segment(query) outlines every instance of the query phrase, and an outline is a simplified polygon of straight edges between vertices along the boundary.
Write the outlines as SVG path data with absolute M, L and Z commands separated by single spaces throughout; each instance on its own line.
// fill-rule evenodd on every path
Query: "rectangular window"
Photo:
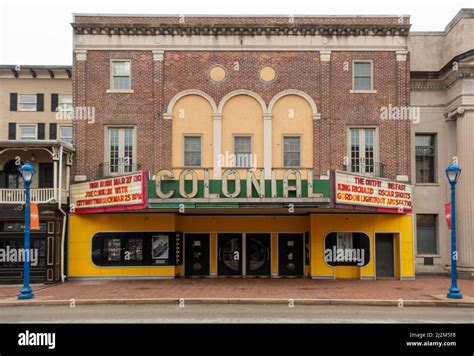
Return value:
M 354 61 L 353 66 L 354 71 L 353 74 L 353 91 L 368 91 L 373 90 L 372 69 L 372 61 Z
M 234 144 L 235 166 L 238 167 L 253 167 L 252 156 L 252 143 L 251 136 L 234 136 Z
M 18 110 L 21 111 L 36 111 L 37 109 L 37 95 L 19 95 L 18 98 Z
M 53 163 L 39 163 L 39 188 L 53 188 L 54 184 L 54 174 Z
M 201 167 L 201 136 L 184 136 L 184 167 Z
M 349 128 L 350 138 L 350 150 L 349 154 L 350 160 L 350 171 L 358 173 L 367 173 L 381 176 L 378 165 L 375 161 L 377 144 L 376 139 L 376 132 L 375 128 Z
M 112 70 L 111 77 L 111 89 L 116 90 L 127 90 L 131 89 L 131 60 L 113 60 L 111 63 L 111 72 Z
M 19 126 L 20 140 L 36 140 L 37 138 L 37 126 L 35 125 L 21 125 Z
M 436 135 L 432 134 L 416 134 L 415 137 L 416 166 L 416 183 L 436 183 L 435 167 L 436 155 L 435 147 Z
M 298 136 L 284 136 L 283 139 L 283 161 L 284 167 L 299 167 L 301 164 L 301 138 Z
M 60 140 L 67 142 L 72 144 L 72 126 L 60 126 Z
M 137 170 L 137 166 L 134 163 L 135 147 L 134 128 L 114 128 L 108 128 L 108 143 L 109 155 L 108 170 L 104 171 L 105 175 L 109 175 L 129 173 Z
M 437 214 L 416 214 L 417 232 L 417 254 L 438 254 L 437 239 L 438 241 L 437 222 Z
M 71 111 L 73 110 L 73 106 L 72 95 L 60 95 L 59 97 L 59 101 L 58 110 L 61 111 Z

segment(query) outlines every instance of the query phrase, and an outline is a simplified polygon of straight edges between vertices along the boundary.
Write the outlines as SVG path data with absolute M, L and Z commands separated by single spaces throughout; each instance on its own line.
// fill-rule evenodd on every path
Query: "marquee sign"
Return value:
M 71 213 L 83 213 L 104 212 L 125 210 L 140 209 L 146 208 L 146 173 L 142 171 L 133 174 L 74 184 L 71 185 Z
M 336 171 L 335 176 L 335 200 L 336 204 L 345 204 L 357 206 L 361 206 L 374 207 L 381 211 L 386 209 L 395 210 L 400 213 L 408 212 L 412 210 L 412 187 L 410 184 L 373 177 L 365 176 L 343 172 Z
M 247 170 L 237 169 L 227 169 L 223 171 L 222 178 L 218 179 L 210 179 L 208 169 L 203 170 L 203 179 L 198 178 L 197 170 L 185 169 L 177 173 L 164 169 L 157 172 L 154 178 L 154 182 L 150 196 L 151 200 L 163 202 L 177 200 L 195 201 L 199 200 L 228 201 L 258 201 L 263 202 L 269 200 L 275 201 L 281 199 L 316 199 L 329 198 L 329 188 L 326 195 L 324 187 L 329 187 L 329 180 L 313 180 L 313 172 L 309 169 L 304 172 L 296 169 L 288 169 L 283 172 L 280 179 L 276 179 L 276 171 L 272 170 L 271 179 L 265 179 L 264 169 L 251 169 Z

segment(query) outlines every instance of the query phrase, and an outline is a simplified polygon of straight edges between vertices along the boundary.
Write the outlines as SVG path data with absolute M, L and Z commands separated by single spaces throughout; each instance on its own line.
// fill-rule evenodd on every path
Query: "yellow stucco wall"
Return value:
M 283 135 L 296 135 L 301 137 L 301 167 L 313 167 L 313 130 L 312 109 L 308 102 L 302 97 L 295 95 L 288 95 L 279 99 L 275 104 L 272 111 L 272 167 L 283 167 Z M 282 178 L 283 171 L 279 171 L 278 179 Z M 306 171 L 300 172 L 305 175 Z
M 319 215 L 313 214 L 311 217 L 311 274 L 313 277 L 328 278 L 371 278 L 375 277 L 375 242 L 374 238 L 376 233 L 394 233 L 399 235 L 394 238 L 395 268 L 395 278 L 409 278 L 414 277 L 413 254 L 412 215 L 366 215 L 362 214 L 358 215 L 348 215 L 344 214 L 332 215 Z M 324 240 L 327 235 L 332 232 L 362 232 L 368 235 L 370 239 L 370 261 L 366 266 L 362 267 L 343 266 L 333 267 L 329 266 L 321 256 L 324 256 Z
M 69 266 L 69 276 L 74 277 L 93 277 L 116 276 L 164 276 L 175 277 L 175 266 L 122 267 L 99 267 L 93 264 L 91 257 L 92 245 L 92 238 L 97 232 L 106 231 L 175 231 L 175 214 L 95 214 L 93 215 L 71 215 L 69 224 L 70 232 L 69 248 L 68 252 Z
M 177 101 L 173 109 L 172 128 L 173 135 L 172 140 L 172 167 L 184 167 L 184 135 L 201 135 L 202 157 L 201 163 L 203 167 L 213 167 L 213 135 L 212 108 L 209 102 L 204 98 L 198 95 L 187 95 Z M 203 179 L 202 170 L 196 170 L 199 179 Z M 178 179 L 181 168 L 173 171 L 177 179 Z
M 172 214 L 95 214 L 93 215 L 72 215 L 70 220 L 69 259 L 69 277 L 91 276 L 172 276 L 181 274 L 181 267 L 96 267 L 91 260 L 91 242 L 94 234 L 101 231 L 179 231 L 185 233 L 206 232 L 211 234 L 211 275 L 217 274 L 217 232 L 267 232 L 272 234 L 272 256 L 271 273 L 276 274 L 278 270 L 278 242 L 277 233 L 282 232 L 292 232 L 303 233 L 310 230 L 311 242 L 311 264 L 309 274 L 314 278 L 373 278 L 375 274 L 375 244 L 374 237 L 376 233 L 394 233 L 395 271 L 395 278 L 414 278 L 413 254 L 412 215 L 330 214 L 313 214 L 309 216 L 179 216 Z M 370 261 L 366 267 L 341 266 L 332 268 L 324 260 L 324 238 L 331 232 L 344 232 L 342 231 L 365 232 L 370 237 Z
M 238 95 L 228 100 L 224 105 L 222 119 L 221 153 L 225 155 L 234 153 L 234 136 L 239 135 L 251 136 L 252 146 L 252 152 L 255 156 L 257 160 L 257 167 L 263 167 L 264 161 L 263 134 L 263 114 L 261 105 L 254 98 L 247 95 Z M 242 170 L 240 174 L 244 178 L 246 170 Z

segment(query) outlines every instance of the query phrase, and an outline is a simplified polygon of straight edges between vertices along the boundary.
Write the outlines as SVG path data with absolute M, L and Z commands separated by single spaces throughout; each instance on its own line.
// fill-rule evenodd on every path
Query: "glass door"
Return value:
M 221 234 L 218 234 L 218 275 L 229 276 L 238 276 L 242 275 L 242 234 L 238 233 L 225 233 Z
M 271 265 L 270 242 L 270 234 L 260 233 L 247 233 L 246 236 L 246 275 L 253 276 L 270 276 L 271 272 Z

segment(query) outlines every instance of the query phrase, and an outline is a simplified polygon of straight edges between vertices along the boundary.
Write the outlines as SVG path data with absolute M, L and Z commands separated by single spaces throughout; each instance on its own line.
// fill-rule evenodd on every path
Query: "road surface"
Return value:
M 235 304 L 221 305 L 189 304 L 182 307 L 175 305 L 154 305 L 78 305 L 73 308 L 66 306 L 38 306 L 4 307 L 0 308 L 0 323 L 474 323 L 474 308 L 412 307 L 399 308 L 395 307 L 354 306 L 305 306 L 297 305 L 292 308 L 284 305 L 239 305 Z

